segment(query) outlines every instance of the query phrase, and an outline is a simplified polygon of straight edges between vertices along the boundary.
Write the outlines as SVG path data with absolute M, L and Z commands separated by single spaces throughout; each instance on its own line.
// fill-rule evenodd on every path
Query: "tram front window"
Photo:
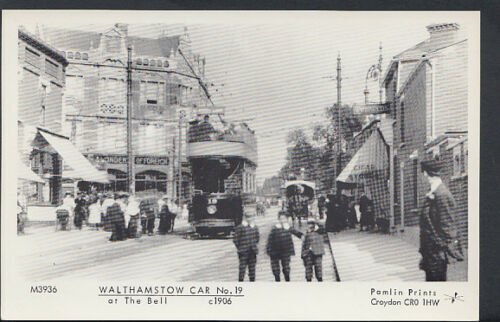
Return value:
M 197 160 L 192 160 L 192 166 L 194 186 L 195 189 L 201 190 L 205 193 L 224 193 L 226 180 L 237 172 L 239 162 L 235 160 L 221 159 L 199 159 Z

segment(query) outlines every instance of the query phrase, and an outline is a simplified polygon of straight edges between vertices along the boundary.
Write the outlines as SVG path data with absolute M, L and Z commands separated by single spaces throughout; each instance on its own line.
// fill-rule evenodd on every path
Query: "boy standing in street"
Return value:
M 284 211 L 280 211 L 279 216 L 279 223 L 274 226 L 269 234 L 266 249 L 267 253 L 270 257 L 272 273 L 273 273 L 276 282 L 280 282 L 280 262 L 284 277 L 286 282 L 290 281 L 290 264 L 291 256 L 295 256 L 294 242 L 293 244 L 292 235 L 302 235 L 302 233 L 290 226 L 287 215 Z
M 303 241 L 302 248 L 302 252 L 301 256 L 303 260 L 305 268 L 305 274 L 307 282 L 311 282 L 313 275 L 313 266 L 316 279 L 320 282 L 323 280 L 322 275 L 322 258 L 325 253 L 324 244 L 323 229 L 319 227 L 319 226 L 314 219 L 310 218 L 307 222 L 308 227 L 306 233 L 301 236 Z
M 239 282 L 245 281 L 244 280 L 246 269 L 248 267 L 249 274 L 248 272 L 250 282 L 255 282 L 255 274 L 258 249 L 259 235 L 259 231 L 255 223 L 255 218 L 253 214 L 245 214 L 245 218 L 240 225 L 236 227 L 233 242 L 237 249 L 239 261 Z

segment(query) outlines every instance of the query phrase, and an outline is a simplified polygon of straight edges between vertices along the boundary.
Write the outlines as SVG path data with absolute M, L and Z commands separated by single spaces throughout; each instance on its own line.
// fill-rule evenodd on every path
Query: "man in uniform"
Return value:
M 426 281 L 447 281 L 447 266 L 450 260 L 450 257 L 459 261 L 463 261 L 463 256 L 454 221 L 455 201 L 452 195 L 439 176 L 440 166 L 438 160 L 429 160 L 421 162 L 421 168 L 424 175 L 430 184 L 430 191 L 426 195 L 423 211 L 420 218 L 420 247 L 419 251 L 422 256 L 419 268 L 425 271 Z
M 253 214 L 245 214 L 245 218 L 240 225 L 236 227 L 233 241 L 237 249 L 239 260 L 239 280 L 240 282 L 244 281 L 245 273 L 248 266 L 249 281 L 254 282 L 255 280 L 255 274 L 258 249 L 259 235 L 259 231 L 255 223 L 255 218 Z

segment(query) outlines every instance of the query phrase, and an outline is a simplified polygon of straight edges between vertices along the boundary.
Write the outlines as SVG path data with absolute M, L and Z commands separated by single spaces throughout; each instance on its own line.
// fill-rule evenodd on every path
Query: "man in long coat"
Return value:
M 430 191 L 426 196 L 422 213 L 420 219 L 420 247 L 419 251 L 422 256 L 419 268 L 425 271 L 426 281 L 447 281 L 447 266 L 450 262 L 450 258 L 462 261 L 463 256 L 454 221 L 455 201 L 452 195 L 439 176 L 440 166 L 437 160 L 430 160 L 421 162 L 421 168 L 424 175 L 430 183 Z
M 240 225 L 236 227 L 234 235 L 233 242 L 236 246 L 239 260 L 239 274 L 238 279 L 241 283 L 244 279 L 247 267 L 249 272 L 249 280 L 254 283 L 255 279 L 255 275 L 259 238 L 260 238 L 259 231 L 255 223 L 255 219 L 253 214 L 245 214 L 245 218 Z
M 295 256 L 294 244 L 292 238 L 292 234 L 296 235 L 301 233 L 290 226 L 286 212 L 280 210 L 279 217 L 279 223 L 274 226 L 269 234 L 266 249 L 267 253 L 270 257 L 272 272 L 275 278 L 275 281 L 280 282 L 280 261 L 284 277 L 286 282 L 290 281 L 290 264 L 291 256 Z

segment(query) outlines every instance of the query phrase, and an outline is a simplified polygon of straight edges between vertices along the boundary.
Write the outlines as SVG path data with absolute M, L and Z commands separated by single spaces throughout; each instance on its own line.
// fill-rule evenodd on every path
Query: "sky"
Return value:
M 425 27 L 430 24 L 444 22 L 458 22 L 464 25 L 460 20 L 439 12 L 403 14 L 397 12 L 357 14 L 326 12 L 295 13 L 277 15 L 266 13 L 259 14 L 260 20 L 251 19 L 255 14 L 237 19 L 218 20 L 213 18 L 209 23 L 197 23 L 196 19 L 188 19 L 181 24 L 169 24 L 160 19 L 152 24 L 131 24 L 128 31 L 132 34 L 156 38 L 162 29 L 167 34 L 178 34 L 184 25 L 188 27 L 192 49 L 206 58 L 206 79 L 215 85 L 209 89 L 216 105 L 225 107 L 227 120 L 245 120 L 256 133 L 258 142 L 258 158 L 257 181 L 261 184 L 266 177 L 275 176 L 286 160 L 286 133 L 295 128 L 309 129 L 314 125 L 326 122 L 324 109 L 337 101 L 336 78 L 337 56 L 341 56 L 342 74 L 342 104 L 363 104 L 366 73 L 371 65 L 378 62 L 380 44 L 382 44 L 383 68 L 384 73 L 392 57 L 426 39 L 428 35 Z M 110 27 L 111 23 L 106 26 L 83 24 L 71 26 L 72 29 L 85 29 L 104 30 Z M 371 82 L 370 87 L 372 101 L 378 100 L 377 82 Z

